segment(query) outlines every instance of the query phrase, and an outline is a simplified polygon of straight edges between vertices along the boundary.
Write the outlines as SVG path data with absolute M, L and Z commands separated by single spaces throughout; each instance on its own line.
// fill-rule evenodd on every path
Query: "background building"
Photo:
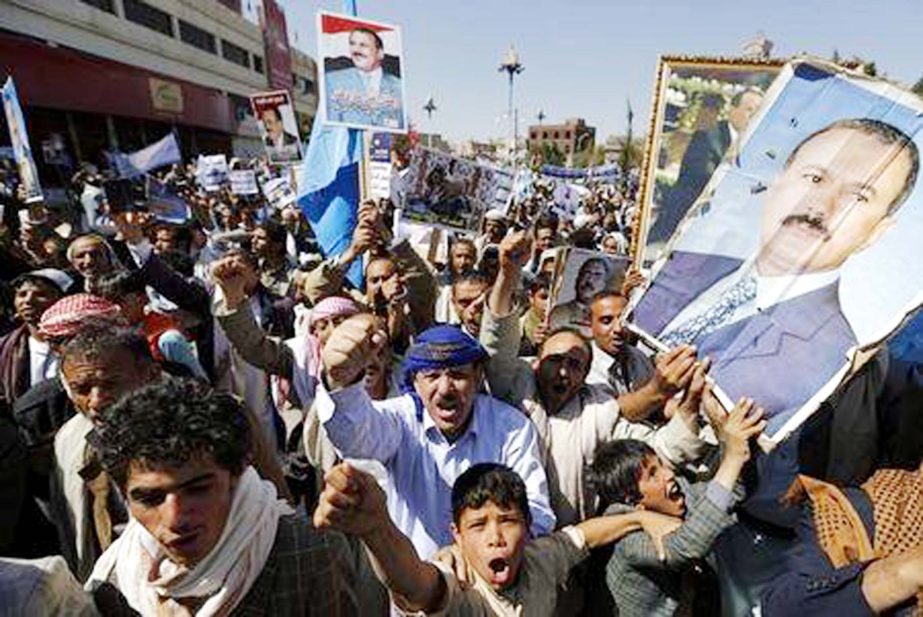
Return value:
M 38 154 L 44 141 L 63 142 L 70 156 L 101 164 L 104 150 L 131 151 L 154 141 L 175 129 L 185 155 L 224 152 L 248 156 L 262 151 L 248 96 L 277 86 L 292 90 L 302 127 L 310 127 L 316 108 L 316 67 L 312 59 L 288 47 L 284 14 L 274 0 L 264 0 L 260 25 L 243 18 L 240 0 L 0 0 L 0 68 L 15 80 L 27 120 L 32 148 Z M 60 171 L 38 159 L 42 181 L 53 184 Z M 4 144 L 9 139 L 4 125 L 0 138 Z
M 596 129 L 587 125 L 583 118 L 568 119 L 562 124 L 549 124 L 533 125 L 529 127 L 529 136 L 528 147 L 530 151 L 540 150 L 546 147 L 555 148 L 567 158 L 574 154 L 594 147 Z

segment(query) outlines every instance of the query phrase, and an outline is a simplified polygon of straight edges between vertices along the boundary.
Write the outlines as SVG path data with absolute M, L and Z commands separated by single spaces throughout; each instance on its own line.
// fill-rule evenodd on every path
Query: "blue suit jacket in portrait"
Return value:
M 713 358 L 710 374 L 721 388 L 734 400 L 748 395 L 765 409 L 769 420 L 767 432 L 770 436 L 842 367 L 846 360 L 846 351 L 857 343 L 854 333 L 840 310 L 836 282 L 824 287 L 767 308 L 752 316 L 727 325 L 693 341 L 700 356 Z M 737 270 L 743 263 L 741 259 L 676 251 L 662 269 L 635 310 L 634 322 L 655 337 L 692 301 L 718 281 Z
M 326 74 L 325 92 L 328 121 L 360 124 L 386 128 L 403 129 L 404 125 L 402 106 L 402 91 L 400 78 L 383 71 L 377 97 L 367 95 L 365 81 L 358 69 L 352 67 L 331 71 Z

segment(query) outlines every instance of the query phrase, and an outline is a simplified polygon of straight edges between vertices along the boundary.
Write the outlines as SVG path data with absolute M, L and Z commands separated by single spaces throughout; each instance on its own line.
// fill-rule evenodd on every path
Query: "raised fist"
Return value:
M 321 356 L 327 387 L 333 390 L 347 386 L 359 380 L 368 364 L 376 355 L 380 347 L 387 343 L 387 334 L 380 330 L 379 324 L 373 315 L 365 313 L 352 316 L 335 328 L 323 348 Z

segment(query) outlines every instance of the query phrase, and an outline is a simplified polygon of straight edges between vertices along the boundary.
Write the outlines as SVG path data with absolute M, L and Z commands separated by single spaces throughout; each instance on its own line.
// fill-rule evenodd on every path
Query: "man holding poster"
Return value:
M 297 133 L 297 123 L 295 119 L 290 96 L 287 91 L 275 91 L 251 96 L 251 103 L 254 114 L 259 121 L 260 133 L 270 161 L 274 163 L 291 162 L 299 162 L 302 156 L 300 140 Z
M 320 25 L 320 55 L 323 59 L 324 71 L 322 99 L 326 110 L 326 122 L 349 125 L 355 128 L 378 129 L 401 131 L 406 127 L 403 104 L 403 87 L 401 77 L 400 34 L 396 27 L 322 13 L 319 17 Z

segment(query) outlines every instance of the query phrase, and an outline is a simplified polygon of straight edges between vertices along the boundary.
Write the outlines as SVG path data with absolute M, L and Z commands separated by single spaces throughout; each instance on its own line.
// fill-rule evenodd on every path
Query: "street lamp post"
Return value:
M 524 71 L 524 65 L 520 62 L 518 54 L 512 44 L 504 56 L 498 71 L 507 73 L 509 78 L 508 109 L 508 115 L 510 122 L 510 132 L 512 140 L 511 156 L 515 160 L 517 145 L 517 134 L 513 103 L 514 81 L 514 76 Z

